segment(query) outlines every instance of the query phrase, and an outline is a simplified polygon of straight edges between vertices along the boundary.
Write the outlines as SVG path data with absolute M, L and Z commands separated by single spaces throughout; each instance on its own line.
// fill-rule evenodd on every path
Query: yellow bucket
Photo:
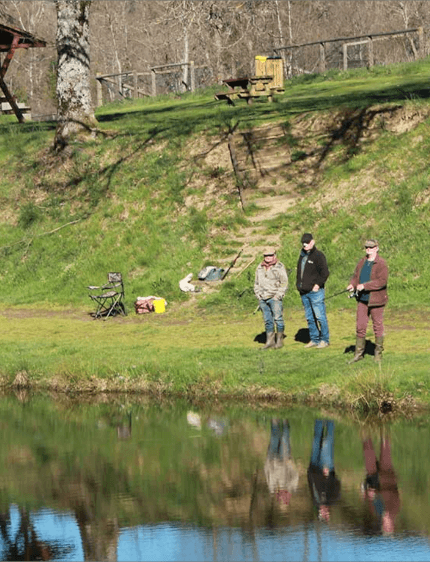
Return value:
M 154 299 L 153 304 L 155 313 L 164 313 L 165 311 L 165 300 L 163 299 Z

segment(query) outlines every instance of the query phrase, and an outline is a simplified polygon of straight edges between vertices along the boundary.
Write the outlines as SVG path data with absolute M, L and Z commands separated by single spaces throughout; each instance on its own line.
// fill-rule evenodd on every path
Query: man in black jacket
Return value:
M 297 288 L 301 296 L 302 301 L 309 330 L 310 341 L 305 347 L 309 348 L 314 347 L 321 349 L 329 346 L 329 331 L 325 305 L 325 283 L 329 275 L 329 272 L 326 259 L 323 253 L 316 248 L 315 241 L 311 233 L 305 233 L 301 238 L 302 246 L 297 266 Z
M 322 520 L 329 521 L 330 517 L 330 506 L 339 500 L 340 495 L 341 485 L 335 473 L 334 460 L 334 422 L 331 420 L 316 420 L 314 427 L 314 435 L 310 463 L 308 469 L 308 482 L 313 502 L 318 510 L 318 518 Z

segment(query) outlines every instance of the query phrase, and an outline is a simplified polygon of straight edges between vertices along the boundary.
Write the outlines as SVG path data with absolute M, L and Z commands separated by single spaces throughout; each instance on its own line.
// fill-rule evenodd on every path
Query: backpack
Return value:
M 210 281 L 221 280 L 224 273 L 224 269 L 222 268 L 218 268 L 214 266 L 207 266 L 200 271 L 198 275 L 199 280 L 208 281 Z

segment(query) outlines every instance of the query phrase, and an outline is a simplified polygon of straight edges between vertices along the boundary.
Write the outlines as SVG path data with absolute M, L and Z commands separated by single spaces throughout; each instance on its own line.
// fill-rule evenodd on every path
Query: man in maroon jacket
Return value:
M 378 243 L 374 238 L 365 242 L 366 257 L 362 258 L 357 265 L 353 276 L 347 288 L 350 291 L 356 291 L 358 304 L 357 309 L 356 334 L 356 344 L 354 357 L 349 363 L 357 362 L 363 358 L 365 349 L 365 339 L 369 316 L 371 316 L 375 338 L 375 361 L 380 362 L 382 357 L 384 334 L 383 320 L 384 308 L 388 300 L 387 288 L 388 274 L 388 268 L 386 262 L 378 253 L 379 249 Z
M 363 451 L 367 475 L 362 487 L 363 497 L 367 500 L 372 513 L 377 516 L 381 529 L 384 534 L 392 534 L 394 531 L 395 520 L 400 510 L 400 496 L 397 484 L 397 477 L 392 465 L 390 441 L 387 435 L 381 435 L 380 454 L 379 461 L 376 457 L 372 440 L 368 435 L 363 441 Z

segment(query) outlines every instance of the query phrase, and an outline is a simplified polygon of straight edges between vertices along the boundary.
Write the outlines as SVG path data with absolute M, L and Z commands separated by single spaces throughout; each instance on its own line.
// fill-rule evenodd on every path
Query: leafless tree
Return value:
M 56 91 L 58 107 L 58 120 L 54 144 L 55 149 L 60 150 L 69 144 L 71 139 L 78 134 L 90 131 L 95 125 L 94 111 L 91 99 L 90 78 L 90 52 L 89 15 L 91 0 L 56 0 L 57 20 L 57 32 L 56 39 L 58 58 Z
M 9 2 L 4 1 L 0 1 L 0 22 L 2 22 L 6 24 L 12 25 L 16 23 L 10 14 L 8 8 L 7 4 L 9 4 Z
M 361 2 L 329 0 L 225 0 L 221 2 L 214 0 L 99 0 L 91 2 L 43 0 L 0 0 L 0 20 L 6 24 L 20 26 L 46 41 L 48 45 L 45 49 L 31 49 L 16 56 L 8 71 L 8 80 L 13 81 L 13 90 L 26 98 L 32 108 L 32 113 L 53 113 L 58 96 L 60 117 L 64 121 L 64 107 L 72 107 L 63 96 L 74 92 L 61 82 L 66 75 L 58 68 L 59 85 L 55 95 L 53 68 L 58 64 L 71 64 L 70 52 L 76 54 L 74 64 L 80 64 L 76 95 L 91 123 L 93 118 L 89 96 L 82 98 L 81 87 L 94 90 L 96 73 L 104 74 L 134 70 L 139 73 L 148 73 L 148 78 L 142 78 L 142 91 L 150 91 L 149 68 L 165 64 L 194 61 L 196 67 L 205 65 L 205 85 L 223 78 L 253 73 L 255 55 L 271 55 L 275 47 L 364 34 L 382 32 L 430 24 L 428 2 L 424 0 L 365 0 Z M 408 37 L 399 37 L 395 43 L 383 40 L 375 42 L 375 61 L 394 62 L 416 57 L 417 41 Z M 57 35 L 58 57 L 55 48 L 56 19 L 59 5 L 85 6 L 84 15 L 88 12 L 89 23 L 84 16 L 82 26 L 77 18 L 75 27 L 66 24 L 64 18 L 57 19 L 63 28 Z M 289 51 L 285 53 L 286 70 L 294 64 L 298 68 L 316 69 L 318 60 L 318 46 L 302 53 L 300 60 L 291 61 Z M 186 65 L 172 78 L 165 76 L 166 88 L 190 83 Z M 367 46 L 363 44 L 357 56 L 365 59 Z M 63 135 L 58 134 L 59 147 Z M 341 48 L 333 44 L 332 51 Z M 88 53 L 91 43 L 91 61 Z

